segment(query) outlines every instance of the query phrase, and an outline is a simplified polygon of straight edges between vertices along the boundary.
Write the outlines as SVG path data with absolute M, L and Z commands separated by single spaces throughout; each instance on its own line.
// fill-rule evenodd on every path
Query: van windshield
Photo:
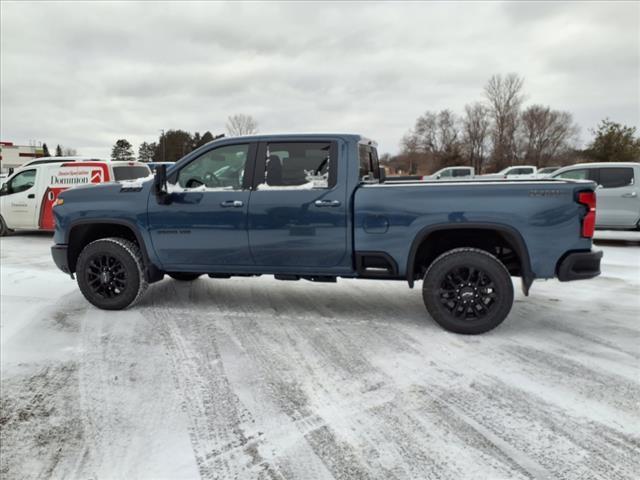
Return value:
M 114 178 L 115 181 L 131 180 L 141 178 L 148 177 L 151 173 L 150 169 L 146 166 L 113 166 Z

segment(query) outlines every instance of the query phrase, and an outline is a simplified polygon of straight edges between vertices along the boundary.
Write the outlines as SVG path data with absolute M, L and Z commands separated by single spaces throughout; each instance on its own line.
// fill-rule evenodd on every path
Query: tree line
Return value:
M 216 138 L 209 130 L 201 134 L 197 131 L 193 134 L 187 131 L 178 129 L 162 130 L 157 142 L 143 142 L 138 146 L 137 160 L 143 162 L 174 162 L 194 150 Z M 250 135 L 258 132 L 258 123 L 251 115 L 238 114 L 229 117 L 226 124 L 227 136 L 233 136 Z M 132 161 L 136 160 L 132 144 L 127 139 L 118 139 L 112 148 L 111 159 L 115 161 Z
M 498 171 L 508 166 L 520 164 L 534 165 L 538 167 L 563 165 L 584 161 L 638 161 L 640 157 L 640 139 L 636 134 L 636 129 L 605 119 L 592 132 L 594 137 L 585 150 L 575 148 L 580 129 L 569 112 L 554 109 L 549 105 L 534 104 L 522 109 L 524 78 L 514 73 L 506 75 L 493 75 L 484 87 L 484 98 L 466 105 L 461 116 L 448 108 L 438 112 L 427 111 L 416 119 L 414 126 L 402 137 L 400 153 L 396 156 L 384 155 L 380 157 L 391 173 L 416 174 L 429 174 L 445 166 L 466 165 L 474 167 L 477 173 Z

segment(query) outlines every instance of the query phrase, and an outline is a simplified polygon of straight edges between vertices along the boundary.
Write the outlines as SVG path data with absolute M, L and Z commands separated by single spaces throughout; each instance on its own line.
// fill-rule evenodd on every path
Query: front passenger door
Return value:
M 168 204 L 160 204 L 154 195 L 150 195 L 148 207 L 150 233 L 154 249 L 166 271 L 192 271 L 215 272 L 236 265 L 252 265 L 249 249 L 247 230 L 247 216 L 255 150 L 255 143 L 239 143 L 213 148 L 184 165 L 176 172 L 172 172 L 168 179 Z
M 35 168 L 18 173 L 4 184 L 1 191 L 2 212 L 5 222 L 9 228 L 36 228 L 36 219 L 37 201 L 35 193 L 35 186 L 37 171 Z

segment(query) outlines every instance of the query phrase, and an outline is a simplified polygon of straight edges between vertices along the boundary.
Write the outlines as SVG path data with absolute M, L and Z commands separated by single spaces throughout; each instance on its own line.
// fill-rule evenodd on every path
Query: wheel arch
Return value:
M 412 289 L 416 279 L 416 263 L 418 252 L 436 235 L 442 235 L 450 231 L 452 235 L 458 237 L 462 230 L 479 231 L 491 236 L 502 238 L 518 257 L 523 292 L 527 295 L 534 278 L 531 266 L 529 252 L 522 235 L 513 227 L 502 224 L 478 222 L 467 222 L 456 224 L 440 224 L 427 226 L 418 231 L 412 242 L 407 260 L 406 279 Z M 459 245 L 452 245 L 449 249 L 455 248 Z M 477 246 L 472 243 L 468 247 Z M 485 239 L 479 239 L 480 243 Z
M 108 219 L 83 219 L 77 220 L 71 224 L 67 232 L 66 238 L 66 242 L 68 246 L 67 257 L 70 273 L 75 272 L 78 257 L 83 248 L 89 243 L 101 238 L 114 237 L 118 237 L 133 241 L 137 244 L 143 257 L 145 274 L 146 280 L 150 283 L 161 279 L 164 274 L 151 261 L 144 240 L 135 224 L 130 221 L 110 218 Z

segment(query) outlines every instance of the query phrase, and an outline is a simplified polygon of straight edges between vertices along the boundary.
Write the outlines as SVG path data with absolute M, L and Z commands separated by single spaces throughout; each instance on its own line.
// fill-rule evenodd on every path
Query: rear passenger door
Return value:
M 296 142 L 264 142 L 260 144 L 257 156 L 253 191 L 251 192 L 249 208 L 249 243 L 252 256 L 256 265 L 274 267 L 323 268 L 337 267 L 350 262 L 346 257 L 347 249 L 347 211 L 346 182 L 338 181 L 338 145 L 336 141 L 300 141 Z
M 633 167 L 603 167 L 597 169 L 597 180 L 593 179 L 598 183 L 597 195 L 596 222 L 599 227 L 634 228 L 640 216 L 640 199 L 638 195 L 638 186 Z

